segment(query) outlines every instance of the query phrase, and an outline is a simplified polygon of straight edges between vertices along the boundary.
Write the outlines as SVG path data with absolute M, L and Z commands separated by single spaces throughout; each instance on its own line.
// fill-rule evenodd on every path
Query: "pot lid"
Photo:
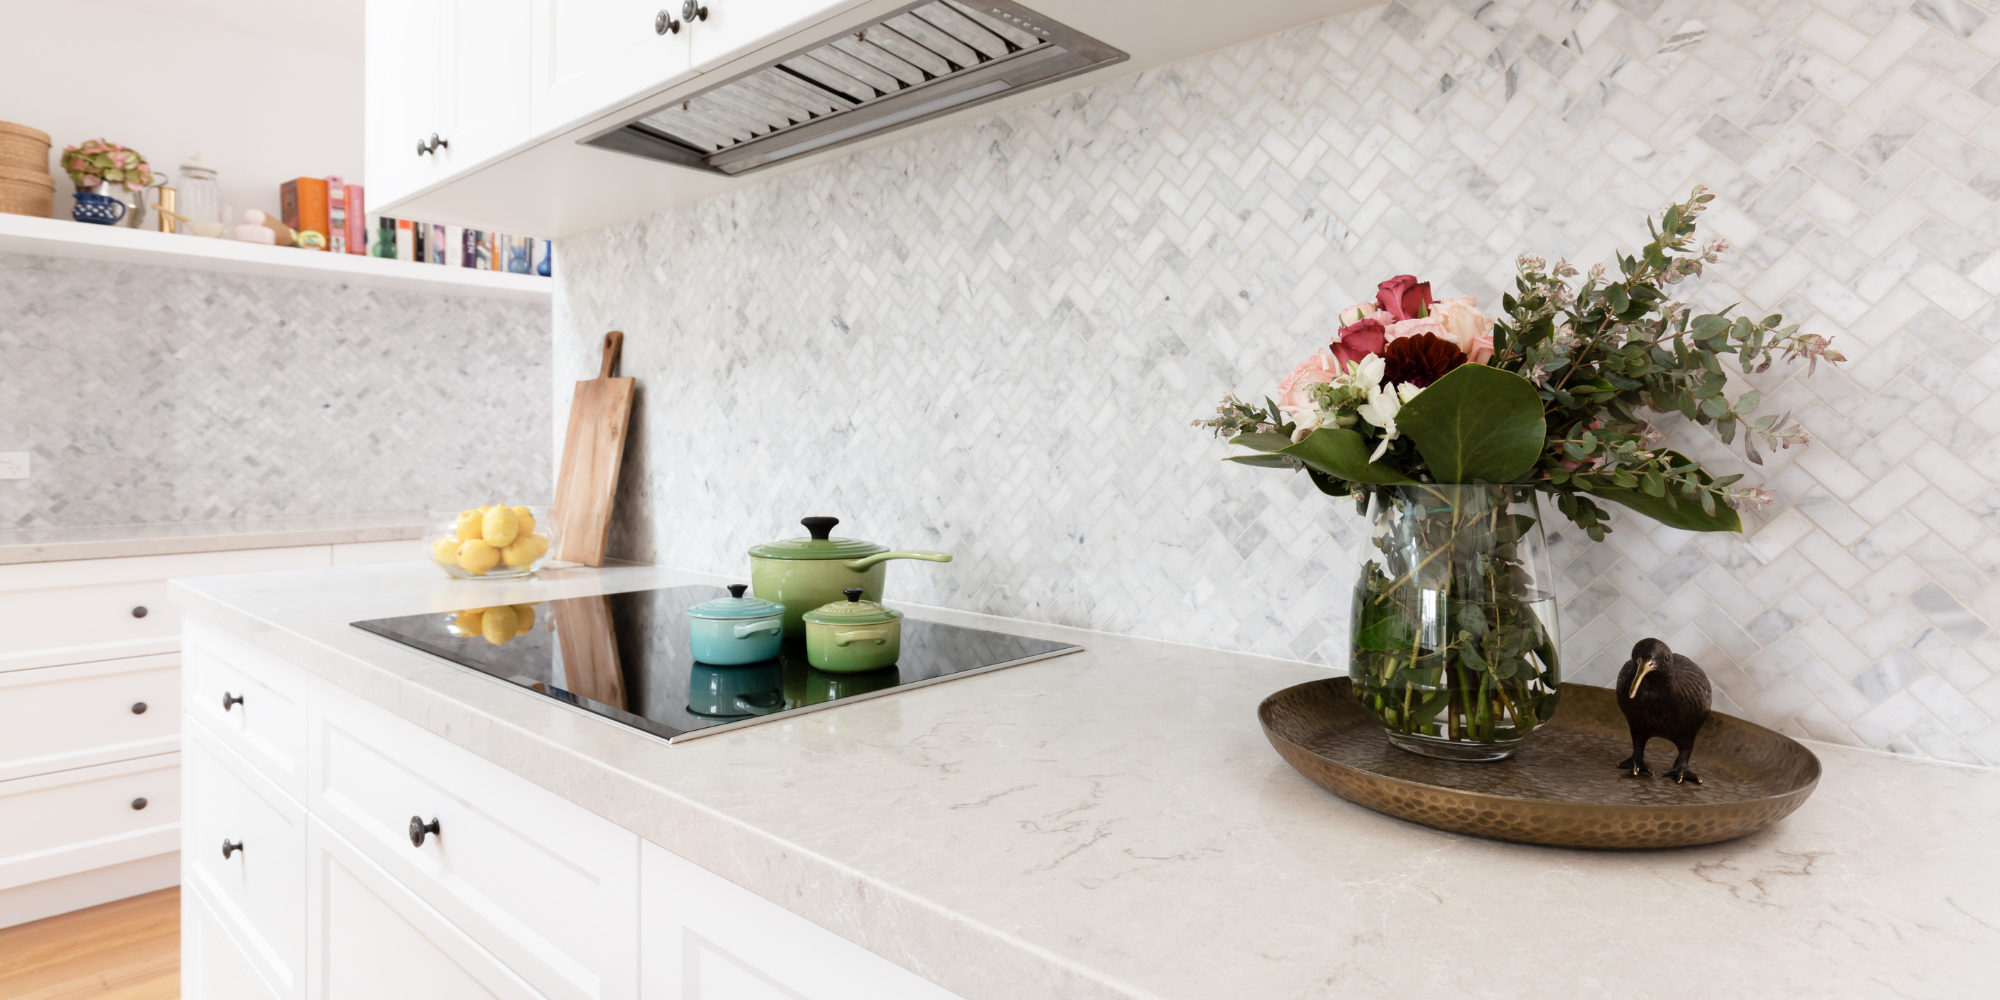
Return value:
M 887 551 L 886 547 L 867 541 L 850 538 L 833 539 L 829 537 L 831 530 L 840 520 L 832 517 L 808 517 L 800 520 L 810 533 L 810 537 L 788 539 L 756 546 L 748 551 L 754 557 L 783 560 L 843 560 L 860 558 Z
M 705 619 L 752 619 L 782 615 L 785 609 L 783 605 L 758 598 L 743 596 L 746 586 L 741 584 L 733 584 L 728 587 L 732 597 L 716 599 L 687 609 L 686 613 L 689 617 Z
M 831 625 L 854 625 L 890 622 L 902 618 L 902 613 L 885 607 L 879 603 L 862 599 L 863 591 L 859 588 L 850 588 L 843 591 L 846 600 L 829 603 L 803 615 L 803 620 L 812 623 Z

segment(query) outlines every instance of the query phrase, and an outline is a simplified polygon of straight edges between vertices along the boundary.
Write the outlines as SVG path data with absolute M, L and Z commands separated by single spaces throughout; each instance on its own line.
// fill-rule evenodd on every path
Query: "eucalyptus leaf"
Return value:
M 1437 482 L 1462 485 L 1476 480 L 1493 483 L 1512 483 L 1530 471 L 1543 450 L 1547 432 L 1541 399 L 1533 384 L 1516 374 L 1481 364 L 1463 364 L 1446 374 L 1401 408 L 1396 420 L 1400 432 L 1413 440 Z
M 1412 484 L 1414 480 L 1386 466 L 1368 461 L 1370 450 L 1366 439 L 1353 429 L 1321 427 L 1315 430 L 1299 442 L 1282 449 L 1277 453 L 1298 459 L 1310 467 L 1328 475 L 1354 482 L 1382 485 Z
M 1292 442 L 1289 436 L 1276 433 L 1257 433 L 1253 432 L 1240 434 L 1230 439 L 1229 444 L 1250 448 L 1263 452 L 1278 452 L 1290 446 Z
M 1248 455 L 1228 456 L 1225 461 L 1261 468 L 1283 468 L 1288 469 L 1297 468 L 1297 463 L 1284 457 L 1270 454 L 1252 454 Z
M 1638 490 L 1603 487 L 1590 487 L 1591 496 L 1611 501 L 1667 526 L 1683 530 L 1708 532 L 1727 531 L 1741 533 L 1742 527 L 1737 511 L 1728 507 L 1716 507 L 1712 513 L 1706 511 L 1696 502 L 1681 498 L 1676 504 L 1666 497 L 1654 497 Z

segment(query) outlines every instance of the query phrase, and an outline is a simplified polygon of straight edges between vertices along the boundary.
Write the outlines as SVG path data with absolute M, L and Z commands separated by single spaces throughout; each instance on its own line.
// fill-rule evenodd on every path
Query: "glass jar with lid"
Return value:
M 176 210 L 185 220 L 177 224 L 176 231 L 206 237 L 221 237 L 224 231 L 224 214 L 216 171 L 202 160 L 199 153 L 180 166 L 180 182 L 177 186 L 178 202 Z

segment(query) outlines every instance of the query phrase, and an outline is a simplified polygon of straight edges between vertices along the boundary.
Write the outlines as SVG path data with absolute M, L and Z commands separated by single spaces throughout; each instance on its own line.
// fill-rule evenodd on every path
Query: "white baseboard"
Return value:
M 0 927 L 7 927 L 177 885 L 180 881 L 179 852 L 175 851 L 0 890 Z

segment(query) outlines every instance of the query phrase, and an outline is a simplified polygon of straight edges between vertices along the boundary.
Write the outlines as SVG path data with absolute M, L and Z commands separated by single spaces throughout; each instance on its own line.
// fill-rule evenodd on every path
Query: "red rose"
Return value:
M 1426 317 L 1433 300 L 1429 282 L 1419 282 L 1414 275 L 1400 275 L 1378 284 L 1377 304 L 1399 321 Z
M 1348 362 L 1357 362 L 1372 354 L 1382 354 L 1385 348 L 1386 330 L 1382 323 L 1374 319 L 1362 319 L 1339 330 L 1330 348 L 1343 373 Z

